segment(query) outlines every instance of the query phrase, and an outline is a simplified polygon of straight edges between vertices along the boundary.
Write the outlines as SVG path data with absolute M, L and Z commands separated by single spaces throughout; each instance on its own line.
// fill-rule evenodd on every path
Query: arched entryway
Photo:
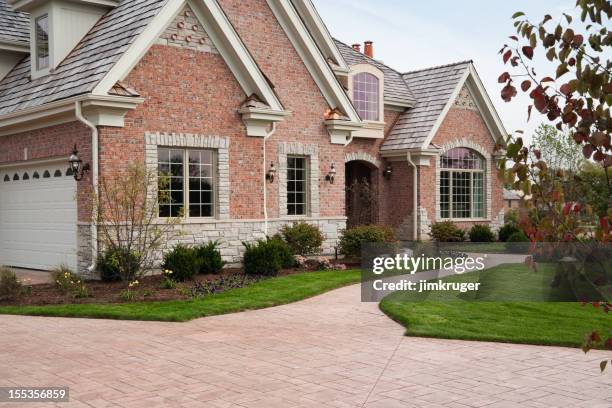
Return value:
M 377 224 L 378 220 L 378 170 L 375 164 L 364 160 L 352 160 L 345 163 L 346 212 L 347 220 L 347 227 L 350 228 L 361 225 Z

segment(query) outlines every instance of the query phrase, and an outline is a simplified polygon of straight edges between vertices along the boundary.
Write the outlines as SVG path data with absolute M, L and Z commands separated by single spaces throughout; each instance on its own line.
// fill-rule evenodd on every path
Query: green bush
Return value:
M 105 282 L 126 281 L 132 281 L 139 269 L 139 261 L 137 255 L 131 251 L 131 253 L 126 250 L 109 248 L 102 255 L 98 257 L 96 268 L 100 275 L 101 280 Z M 126 269 L 121 265 L 127 265 Z
M 251 275 L 258 275 L 275 276 L 284 267 L 290 267 L 294 265 L 293 255 L 287 244 L 278 237 L 274 237 L 264 240 L 260 240 L 253 244 L 247 243 L 242 243 L 246 248 L 243 261 L 245 273 Z
M 518 210 L 515 208 L 507 211 L 504 216 L 504 222 L 505 224 L 509 224 L 518 225 L 519 218 L 519 214 Z
M 523 231 L 517 231 L 509 236 L 507 240 L 507 242 L 513 243 L 520 242 L 530 242 L 530 240 Z
M 469 237 L 471 242 L 494 242 L 495 238 L 493 233 L 488 225 L 476 224 L 470 229 L 469 233 Z
M 294 254 L 304 256 L 317 254 L 321 251 L 321 247 L 323 243 L 324 237 L 318 226 L 311 225 L 302 221 L 300 222 L 283 226 L 280 232 L 283 239 L 289 246 Z
M 22 284 L 17 277 L 15 273 L 12 269 L 4 267 L 0 267 L 0 300 L 9 300 L 14 299 L 20 296 L 24 293 L 24 289 Z
M 202 262 L 195 248 L 191 248 L 183 245 L 177 245 L 169 252 L 165 254 L 162 265 L 162 269 L 172 271 L 172 278 L 177 281 L 192 280 L 200 271 Z
M 530 240 L 522 230 L 521 231 L 515 232 L 509 236 L 505 244 L 507 250 L 513 253 L 529 253 L 530 245 Z
M 452 221 L 445 221 L 441 222 L 437 222 L 431 225 L 431 230 L 430 235 L 433 240 L 440 242 L 463 242 L 465 239 L 465 231 L 456 226 Z
M 217 274 L 221 272 L 226 263 L 223 260 L 219 249 L 219 241 L 211 241 L 206 244 L 201 244 L 194 249 L 201 262 L 200 269 L 200 273 L 205 274 Z
M 343 254 L 347 256 L 359 256 L 361 251 L 361 247 L 363 243 L 388 243 L 396 241 L 395 235 L 393 231 L 390 227 L 378 225 L 370 225 L 366 226 L 360 226 L 345 230 L 342 231 L 339 243 L 340 251 Z
M 509 237 L 515 233 L 521 231 L 516 225 L 511 223 L 508 223 L 503 226 L 500 229 L 498 233 L 499 239 L 502 243 L 508 241 Z

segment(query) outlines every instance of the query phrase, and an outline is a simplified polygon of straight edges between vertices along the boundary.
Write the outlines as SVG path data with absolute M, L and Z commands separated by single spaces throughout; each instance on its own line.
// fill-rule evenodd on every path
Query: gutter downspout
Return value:
M 418 190 L 417 186 L 418 182 L 417 167 L 412 159 L 411 152 L 407 152 L 407 160 L 410 166 L 412 167 L 413 171 L 413 220 L 412 218 L 413 224 L 412 226 L 413 230 L 413 240 L 415 241 L 419 239 L 418 232 L 418 222 L 417 218 L 418 204 L 417 196 Z
M 267 164 L 266 153 L 266 143 L 267 139 L 275 133 L 276 129 L 276 122 L 272 122 L 272 127 L 270 131 L 266 135 L 263 140 L 263 202 L 264 224 L 264 234 L 267 238 L 268 234 L 268 222 L 267 199 L 267 187 L 266 168 Z
M 82 114 L 82 107 L 80 101 L 75 101 L 75 114 L 77 119 L 91 129 L 91 144 L 92 166 L 92 184 L 94 197 L 98 197 L 98 176 L 99 172 L 98 153 L 99 148 L 98 143 L 98 136 L 99 136 L 97 127 L 87 120 Z M 97 230 L 97 226 L 94 220 L 92 219 L 90 227 L 91 235 L 92 259 L 92 264 L 87 268 L 89 272 L 93 272 L 95 268 L 98 249 Z

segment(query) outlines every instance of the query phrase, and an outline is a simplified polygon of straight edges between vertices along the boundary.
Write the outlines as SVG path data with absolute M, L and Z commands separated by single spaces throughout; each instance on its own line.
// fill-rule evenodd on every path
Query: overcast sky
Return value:
M 497 81 L 498 76 L 506 70 L 498 53 L 503 44 L 509 41 L 508 36 L 515 34 L 511 16 L 516 11 L 524 11 L 532 21 L 540 21 L 546 13 L 558 18 L 562 12 L 574 13 L 574 0 L 518 0 L 506 1 L 484 0 L 431 0 L 427 1 L 401 0 L 313 0 L 333 36 L 348 44 L 372 40 L 375 44 L 375 57 L 401 72 L 470 59 L 474 61 L 476 68 L 488 91 L 508 132 L 518 129 L 524 130 L 529 134 L 541 121 L 540 117 L 534 115 L 527 124 L 527 110 L 528 98 L 524 97 L 509 103 L 503 102 L 499 96 L 501 88 Z M 536 68 L 543 72 L 542 68 L 548 66 L 546 61 L 537 64 Z M 555 72 L 550 68 L 546 72 Z

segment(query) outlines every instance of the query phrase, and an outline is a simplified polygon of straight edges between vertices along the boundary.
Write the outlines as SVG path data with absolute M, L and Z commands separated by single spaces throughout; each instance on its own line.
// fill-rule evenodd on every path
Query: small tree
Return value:
M 102 247 L 117 254 L 120 276 L 123 281 L 130 281 L 140 276 L 145 272 L 153 268 L 157 254 L 164 246 L 167 241 L 180 234 L 177 225 L 181 218 L 171 218 L 159 219 L 158 214 L 159 202 L 169 202 L 171 198 L 166 196 L 166 189 L 161 188 L 170 181 L 163 177 L 158 179 L 156 175 L 146 170 L 144 166 L 131 163 L 122 177 L 102 178 L 99 183 L 99 194 L 94 196 L 93 215 L 98 231 L 99 241 Z
M 536 25 L 520 11 L 512 15 L 517 34 L 510 37 L 513 42 L 500 50 L 504 64 L 510 64 L 511 68 L 499 76 L 498 82 L 504 84 L 500 98 L 509 103 L 518 93 L 515 83 L 520 83 L 520 88 L 532 101 L 527 107 L 527 121 L 531 116 L 534 108 L 561 132 L 570 136 L 581 150 L 585 159 L 590 160 L 602 169 L 601 174 L 605 180 L 602 187 L 609 198 L 612 194 L 612 181 L 609 170 L 612 166 L 611 139 L 612 122 L 610 112 L 612 101 L 612 63 L 609 59 L 612 35 L 609 30 L 612 6 L 608 0 L 576 0 L 576 8 L 580 15 L 580 22 L 566 14 L 555 24 L 551 15 L 546 15 Z M 506 160 L 501 163 L 500 169 L 507 183 L 531 196 L 520 219 L 521 225 L 531 241 L 575 243 L 588 241 L 604 245 L 610 243 L 610 226 L 612 215 L 608 207 L 605 212 L 593 208 L 584 195 L 571 198 L 564 183 L 567 178 L 563 170 L 554 166 L 539 148 L 525 146 L 522 137 L 509 135 L 506 141 Z M 551 74 L 539 76 L 530 62 L 537 55 L 539 49 L 553 66 Z M 601 343 L 612 350 L 612 336 L 605 340 L 595 331 L 585 336 L 584 351 L 588 351 L 595 344 Z M 606 312 L 612 307 L 609 302 L 594 302 Z M 601 363 L 602 372 L 608 360 Z M 573 248 L 569 244 L 563 248 Z
M 532 145 L 532 152 L 538 150 L 542 160 L 546 162 L 550 168 L 557 170 L 565 170 L 575 174 L 579 169 L 584 159 L 582 150 L 578 144 L 567 134 L 561 134 L 554 126 L 543 123 L 535 130 Z M 537 159 L 533 156 L 532 159 Z

